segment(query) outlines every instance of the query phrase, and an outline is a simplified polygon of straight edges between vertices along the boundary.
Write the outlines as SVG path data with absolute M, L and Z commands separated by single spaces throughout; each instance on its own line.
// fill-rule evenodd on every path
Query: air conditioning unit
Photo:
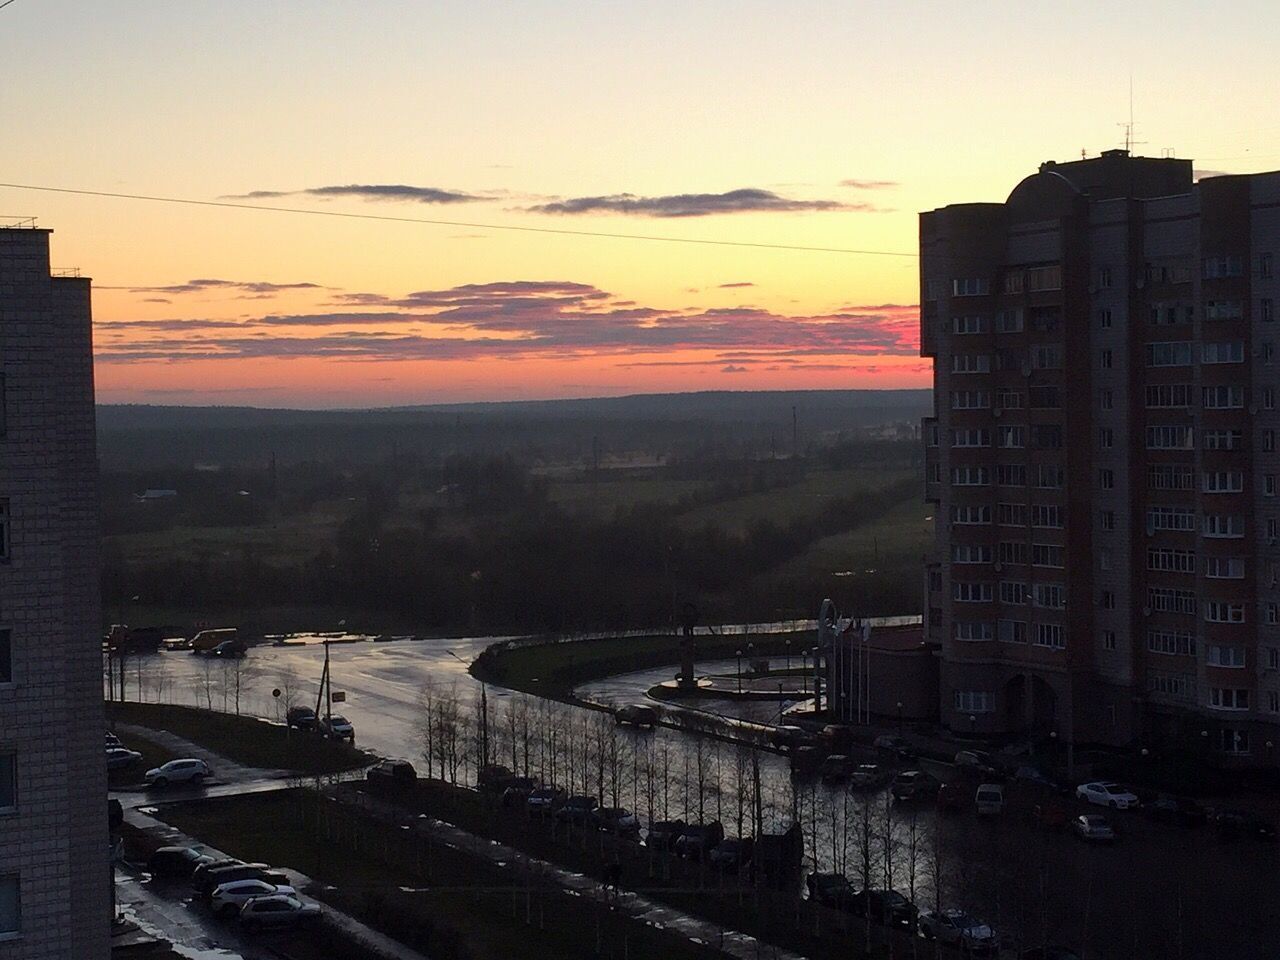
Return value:
M 994 571 L 998 573 L 1003 572 L 1003 564 L 997 561 L 994 565 Z
M 997 418 L 1001 417 L 1003 412 L 1001 408 L 994 408 L 992 412 L 993 417 Z
M 1152 615 L 1152 608 L 1143 606 L 1142 610 L 1142 614 L 1144 617 Z
M 1029 361 L 1022 364 L 1021 372 L 1024 377 L 1030 377 L 1032 373 L 1032 367 Z

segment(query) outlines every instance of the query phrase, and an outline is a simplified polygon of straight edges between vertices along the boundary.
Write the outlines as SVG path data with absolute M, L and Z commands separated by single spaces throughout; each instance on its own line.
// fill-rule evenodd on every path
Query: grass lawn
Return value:
M 708 485 L 707 481 L 678 479 L 638 475 L 634 472 L 602 471 L 598 483 L 589 478 L 559 479 L 550 483 L 548 493 L 550 500 L 571 511 L 588 513 L 605 517 L 612 515 L 617 508 L 642 503 L 675 503 L 683 496 L 697 492 Z
M 527 886 L 522 875 L 494 866 L 461 850 L 437 844 L 415 848 L 397 828 L 336 810 L 336 820 L 317 820 L 317 804 L 312 793 L 293 792 L 246 796 L 165 807 L 161 815 L 183 831 L 245 860 L 261 860 L 301 870 L 323 886 L 310 893 L 440 960 L 504 960 L 508 958 L 591 957 L 607 958 L 650 957 L 678 960 L 710 960 L 720 953 L 568 895 L 547 882 Z
M 227 714 L 168 704 L 144 704 L 128 702 L 106 704 L 108 719 L 170 732 L 240 764 L 267 769 L 284 769 L 312 775 L 330 774 L 363 767 L 376 760 L 374 756 L 341 742 L 326 740 L 316 735 L 287 730 L 282 726 L 251 717 Z

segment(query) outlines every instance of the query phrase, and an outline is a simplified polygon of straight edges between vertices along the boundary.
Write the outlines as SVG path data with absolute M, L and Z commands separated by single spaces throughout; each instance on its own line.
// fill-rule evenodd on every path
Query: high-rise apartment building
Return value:
M 1280 762 L 1280 473 L 1276 309 L 1280 299 L 1280 173 L 1193 179 L 1191 161 L 1134 157 L 1116 149 L 1089 160 L 1044 164 L 1001 203 L 957 204 L 920 215 L 922 355 L 935 358 L 934 416 L 925 422 L 927 498 L 935 504 L 936 551 L 927 573 L 927 636 L 941 647 L 941 712 L 944 723 L 960 731 L 1051 733 L 1072 742 L 1177 744 L 1239 764 Z
M 0 960 L 96 960 L 109 954 L 110 886 L 103 731 L 98 504 L 89 280 L 51 274 L 48 231 L 25 226 L 0 228 Z

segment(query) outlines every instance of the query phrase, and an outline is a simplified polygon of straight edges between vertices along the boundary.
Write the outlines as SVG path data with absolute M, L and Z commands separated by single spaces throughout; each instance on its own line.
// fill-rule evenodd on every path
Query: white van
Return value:
M 1004 799 L 1003 786 L 996 784 L 983 784 L 978 787 L 975 797 L 976 812 L 980 815 L 999 815 L 1003 813 L 1004 807 Z

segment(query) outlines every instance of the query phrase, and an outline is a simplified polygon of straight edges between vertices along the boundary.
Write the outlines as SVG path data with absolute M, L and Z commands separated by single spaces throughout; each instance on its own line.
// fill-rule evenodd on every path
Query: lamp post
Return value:
M 899 699 L 896 704 L 898 715 L 898 732 L 900 736 L 903 731 L 903 702 Z
M 737 691 L 740 696 L 742 690 L 742 649 L 736 650 L 737 664 Z
M 976 731 L 976 714 L 970 714 L 968 719 L 969 719 L 971 727 L 971 737 Z
M 808 647 L 801 647 L 802 663 L 802 693 L 807 696 L 808 690 Z
M 785 658 L 785 673 L 789 675 L 790 667 L 790 653 L 791 641 L 789 637 L 784 640 Z

